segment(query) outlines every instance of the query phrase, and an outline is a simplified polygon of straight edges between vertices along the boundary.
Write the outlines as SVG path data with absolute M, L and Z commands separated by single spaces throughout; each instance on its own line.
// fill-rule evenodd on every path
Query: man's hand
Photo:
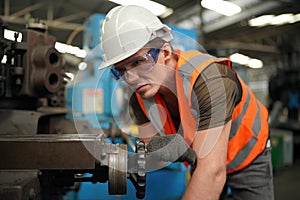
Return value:
M 146 147 L 148 155 L 160 161 L 173 162 L 185 162 L 185 161 L 192 165 L 196 165 L 196 154 L 188 145 L 180 134 L 171 134 L 173 135 L 160 136 L 156 136 L 152 138 Z

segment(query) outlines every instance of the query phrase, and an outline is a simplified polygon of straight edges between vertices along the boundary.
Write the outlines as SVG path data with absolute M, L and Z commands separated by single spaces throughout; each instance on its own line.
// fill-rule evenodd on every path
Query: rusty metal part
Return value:
M 55 49 L 56 38 L 48 33 L 44 28 L 44 24 L 37 22 L 22 31 L 22 41 L 20 42 L 16 41 L 18 33 L 15 36 L 15 41 L 6 41 L 1 35 L 0 48 L 0 53 L 2 58 L 5 54 L 7 58 L 5 63 L 0 64 L 0 108 L 33 109 L 39 107 L 41 102 L 37 99 L 48 99 L 50 106 L 63 106 L 65 102 L 59 93 L 64 92 L 65 83 L 64 81 L 65 73 L 64 69 L 65 65 L 65 61 L 60 53 Z M 1 30 L 7 28 L 1 24 Z

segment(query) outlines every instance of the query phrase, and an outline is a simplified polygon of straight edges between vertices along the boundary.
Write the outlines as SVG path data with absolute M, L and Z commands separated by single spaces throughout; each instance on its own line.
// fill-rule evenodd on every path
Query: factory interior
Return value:
M 2 158 L 0 164 L 0 200 L 48 199 L 75 200 L 126 199 L 165 200 L 180 199 L 186 189 L 190 175 L 187 167 L 178 161 L 161 170 L 147 172 L 145 168 L 145 144 L 137 140 L 138 130 L 130 116 L 128 87 L 112 78 L 109 70 L 97 70 L 102 61 L 102 51 L 100 47 L 100 32 L 102 23 L 109 10 L 118 5 L 136 4 L 141 5 L 144 1 L 98 0 L 1 0 L 0 5 L 1 28 L 0 33 L 0 152 Z M 274 181 L 274 194 L 276 200 L 300 200 L 300 194 L 300 3 L 296 0 L 157 0 L 153 1 L 145 0 L 145 6 L 171 28 L 174 38 L 174 48 L 186 50 L 203 48 L 213 56 L 230 58 L 234 70 L 252 90 L 255 95 L 269 111 L 269 121 Z M 151 10 L 153 6 L 160 6 Z

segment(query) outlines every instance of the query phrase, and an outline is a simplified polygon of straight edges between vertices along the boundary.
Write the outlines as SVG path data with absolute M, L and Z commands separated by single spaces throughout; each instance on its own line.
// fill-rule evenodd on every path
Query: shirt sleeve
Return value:
M 234 71 L 226 65 L 213 63 L 205 69 L 201 73 L 197 79 L 193 87 L 192 102 L 192 106 L 197 112 L 197 130 L 204 130 L 224 125 L 231 120 L 233 110 L 236 104 L 240 101 L 241 95 L 241 87 L 239 82 Z

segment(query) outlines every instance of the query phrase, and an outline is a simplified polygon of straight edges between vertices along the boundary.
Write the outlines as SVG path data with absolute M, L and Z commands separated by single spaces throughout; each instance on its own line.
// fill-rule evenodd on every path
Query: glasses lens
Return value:
M 119 80 L 122 76 L 123 77 L 126 79 L 128 75 L 128 73 L 146 73 L 152 70 L 153 66 L 154 67 L 157 60 L 160 49 L 151 49 L 151 50 L 147 52 L 144 56 L 140 56 L 135 58 L 130 62 L 121 67 L 117 67 L 121 69 L 120 70 L 113 67 L 111 69 L 111 73 L 115 79 Z
M 137 57 L 130 65 L 130 69 L 125 71 L 124 76 L 125 74 L 125 78 L 127 78 L 128 74 L 143 74 L 147 73 L 151 71 L 155 65 L 155 62 L 152 56 L 147 52 L 147 53 L 140 57 Z

